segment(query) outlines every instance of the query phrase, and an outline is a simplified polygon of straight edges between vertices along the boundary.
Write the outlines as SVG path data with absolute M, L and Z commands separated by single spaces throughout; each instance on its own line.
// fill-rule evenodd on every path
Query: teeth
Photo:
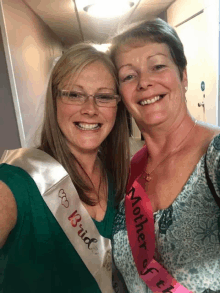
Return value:
M 91 130 L 98 129 L 100 127 L 99 124 L 92 124 L 80 123 L 75 124 L 81 129 L 84 130 Z
M 151 99 L 142 100 L 140 103 L 142 105 L 151 104 L 159 100 L 164 96 L 161 95 L 159 96 L 157 96 Z

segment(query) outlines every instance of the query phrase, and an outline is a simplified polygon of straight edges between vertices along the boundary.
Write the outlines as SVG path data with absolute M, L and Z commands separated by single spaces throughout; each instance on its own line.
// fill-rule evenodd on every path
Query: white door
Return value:
M 192 116 L 198 120 L 205 121 L 207 120 L 207 101 L 210 97 L 209 95 L 213 96 L 212 89 L 213 85 L 212 84 L 214 76 L 213 75 L 212 62 L 213 56 L 212 44 L 209 43 L 211 31 L 210 33 L 209 23 L 207 20 L 207 14 L 206 9 L 205 11 L 183 24 L 177 27 L 176 30 L 184 46 L 184 49 L 188 64 L 187 66 L 188 80 L 188 90 L 186 94 L 188 108 Z M 205 84 L 205 91 L 201 91 L 201 84 L 203 81 Z M 213 121 L 206 121 L 211 123 Z M 211 97 L 214 98 L 214 102 L 216 97 Z

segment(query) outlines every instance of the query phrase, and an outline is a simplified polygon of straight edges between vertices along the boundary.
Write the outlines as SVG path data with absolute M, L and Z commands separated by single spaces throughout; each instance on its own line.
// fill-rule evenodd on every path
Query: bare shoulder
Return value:
M 201 127 L 203 129 L 211 132 L 215 132 L 220 133 L 220 127 L 214 125 L 201 121 L 197 121 L 197 125 Z
M 16 223 L 17 219 L 17 207 L 15 199 L 11 191 L 7 185 L 1 181 L 0 182 L 0 249 L 4 245 L 6 241 L 9 234 L 14 227 Z
M 214 125 L 213 125 L 199 121 L 197 122 L 198 130 L 197 135 L 198 133 L 200 137 L 205 139 L 206 140 L 210 143 L 213 138 L 219 134 L 220 134 L 220 128 Z
M 197 160 L 199 159 L 206 153 L 211 142 L 214 138 L 215 137 L 220 134 L 220 128 L 210 124 L 199 121 L 198 120 L 194 131 L 194 135 L 192 135 L 187 148 L 187 151 L 192 154 L 192 153 L 196 156 Z

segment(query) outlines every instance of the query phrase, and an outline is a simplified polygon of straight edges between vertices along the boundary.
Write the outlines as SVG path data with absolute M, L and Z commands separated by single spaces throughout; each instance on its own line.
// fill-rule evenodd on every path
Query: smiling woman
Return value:
M 72 93 L 77 93 L 77 98 L 80 94 L 81 99 L 70 98 L 66 101 L 66 96 L 61 95 L 61 98 L 57 100 L 57 113 L 58 123 L 61 130 L 68 142 L 68 145 L 73 154 L 78 158 L 88 152 L 96 155 L 100 145 L 111 131 L 114 125 L 117 111 L 117 104 L 114 95 L 116 95 L 116 88 L 115 81 L 108 69 L 99 61 L 98 61 L 86 66 L 75 79 L 67 82 L 65 89 L 68 89 Z M 99 97 L 103 97 L 99 94 L 110 95 L 110 99 L 112 97 L 113 101 L 108 99 L 108 102 L 100 105 Z M 87 101 L 81 98 L 85 96 L 84 92 L 88 95 Z
M 182 77 L 182 81 L 180 78 L 180 74 L 178 68 L 173 61 L 172 57 L 168 48 L 165 44 L 149 43 L 125 52 L 118 53 L 116 60 L 118 66 L 119 72 L 120 90 L 123 97 L 126 97 L 124 101 L 128 109 L 135 119 L 142 132 L 149 125 L 159 123 L 168 116 L 169 120 L 176 119 L 176 116 L 185 113 L 185 88 L 187 85 L 187 80 L 186 69 L 181 73 Z M 149 90 L 145 92 L 144 88 L 149 88 Z M 142 107 L 146 105 L 151 105 L 151 107 Z M 169 92 L 171 92 L 170 98 L 168 99 Z
M 112 226 L 117 205 L 124 194 L 128 171 L 129 156 L 127 119 L 125 107 L 120 101 L 117 84 L 115 68 L 109 57 L 88 44 L 78 44 L 66 51 L 56 64 L 52 72 L 47 91 L 44 122 L 41 139 L 41 144 L 38 149 L 22 149 L 5 152 L 1 161 L 0 170 L 0 259 L 6 259 L 3 270 L 3 280 L 0 287 L 0 291 L 13 293 L 19 291 L 26 293 L 71 292 L 95 292 L 112 293 L 111 246 Z
M 121 272 L 126 282 L 129 292 L 144 293 L 160 292 L 191 293 L 220 293 L 220 211 L 218 205 L 220 194 L 220 129 L 195 121 L 188 112 L 185 97 L 188 82 L 187 78 L 186 61 L 182 44 L 174 29 L 160 19 L 139 23 L 115 37 L 111 50 L 111 56 L 118 70 L 120 93 L 127 108 L 134 118 L 144 137 L 145 145 L 132 159 L 125 201 L 120 204 L 113 231 L 113 253 L 116 265 Z

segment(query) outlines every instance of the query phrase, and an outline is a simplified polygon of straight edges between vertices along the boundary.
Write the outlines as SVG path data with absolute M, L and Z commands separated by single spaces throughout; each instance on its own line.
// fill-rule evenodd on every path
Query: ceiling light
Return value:
M 92 16 L 100 18 L 111 18 L 125 14 L 130 8 L 134 6 L 134 1 L 124 0 L 112 0 L 108 1 L 104 0 L 102 0 L 86 6 L 83 9 Z
M 94 47 L 99 51 L 103 52 L 107 52 L 111 45 L 112 44 L 106 43 L 108 44 L 93 44 Z

